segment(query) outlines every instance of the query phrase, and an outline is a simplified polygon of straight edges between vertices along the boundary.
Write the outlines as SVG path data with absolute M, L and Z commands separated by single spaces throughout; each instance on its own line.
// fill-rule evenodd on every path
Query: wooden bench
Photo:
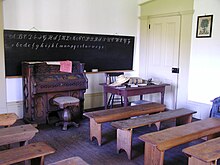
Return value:
M 10 127 L 0 129 L 0 146 L 19 142 L 23 145 L 24 145 L 28 144 L 28 140 L 32 139 L 34 136 L 38 131 L 35 127 L 30 124 L 25 124 L 27 125 L 23 125 Z
M 217 159 L 219 159 L 220 157 L 220 151 L 219 153 L 220 147 L 220 138 L 217 138 L 210 140 L 206 142 L 199 144 L 183 149 L 183 152 L 189 157 L 188 164 L 191 165 L 212 165 L 217 164 Z
M 14 113 L 3 113 L 5 114 L 0 114 L 0 126 L 7 127 L 8 127 L 14 124 L 18 118 L 18 116 Z
M 196 111 L 194 111 L 186 109 L 179 109 L 175 110 L 172 110 L 159 113 L 141 117 L 134 118 L 132 119 L 117 121 L 111 123 L 111 125 L 117 128 L 117 153 L 119 153 L 121 149 L 125 150 L 126 154 L 127 152 L 128 159 L 131 159 L 132 152 L 131 147 L 132 149 L 132 131 L 135 127 L 136 128 L 148 125 L 154 124 L 157 126 L 157 130 L 161 129 L 160 128 L 160 124 L 163 120 L 164 121 L 172 119 L 176 119 L 176 125 L 179 125 L 188 123 L 192 121 L 192 114 L 196 113 Z
M 208 139 L 212 138 L 213 134 L 220 132 L 220 119 L 214 118 L 209 118 L 203 120 L 197 121 L 183 125 L 175 127 L 170 128 L 156 132 L 145 134 L 139 137 L 141 140 L 145 142 L 144 164 L 147 165 L 163 165 L 165 151 L 173 147 L 204 137 L 208 136 Z
M 150 114 L 164 111 L 165 109 L 165 105 L 157 103 L 148 103 L 150 104 L 145 104 L 133 106 L 123 107 L 110 109 L 84 113 L 83 115 L 89 118 L 90 118 L 90 138 L 91 142 L 93 139 L 91 138 L 95 137 L 97 140 L 100 147 L 101 145 L 101 124 L 105 122 L 109 122 L 117 120 L 119 120 L 141 115 Z
M 36 158 L 41 158 L 40 163 L 42 165 L 44 164 L 44 156 L 51 154 L 55 152 L 55 149 L 43 142 L 39 142 L 37 143 L 32 143 L 25 146 L 14 148 L 6 150 L 0 151 L 0 165 L 5 165 L 12 164 L 24 161 L 29 160 Z
M 81 158 L 77 156 L 76 156 L 74 157 L 73 157 L 66 159 L 56 162 L 49 164 L 50 165 L 90 165 Z

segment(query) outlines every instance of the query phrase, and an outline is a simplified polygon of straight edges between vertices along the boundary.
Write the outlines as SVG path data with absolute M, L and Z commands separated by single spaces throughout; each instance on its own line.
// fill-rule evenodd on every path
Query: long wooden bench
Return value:
M 14 113 L 3 113 L 5 114 L 0 114 L 0 126 L 7 127 L 8 127 L 14 124 L 18 118 L 18 116 Z
M 81 158 L 77 156 L 69 158 L 68 158 L 60 161 L 49 164 L 50 165 L 90 165 Z
M 189 157 L 188 164 L 189 165 L 212 165 L 217 164 L 217 160 L 220 159 L 220 138 L 214 138 L 216 139 L 209 140 L 203 143 L 199 144 L 183 149 L 183 152 Z
M 7 165 L 16 163 L 24 161 L 29 160 L 36 158 L 41 158 L 40 163 L 42 165 L 44 164 L 44 157 L 49 154 L 51 154 L 55 152 L 55 149 L 43 142 L 40 142 L 36 143 L 32 143 L 25 146 L 13 148 L 11 149 L 0 151 L 0 165 Z
M 116 108 L 105 110 L 96 111 L 92 112 L 87 112 L 83 114 L 85 116 L 89 118 L 90 120 L 90 140 L 92 141 L 94 136 L 97 140 L 100 147 L 101 145 L 101 129 L 102 123 L 116 121 L 114 120 L 119 120 L 141 115 L 150 114 L 164 111 L 165 109 L 165 105 L 157 103 L 148 103 L 150 104 L 145 104 L 133 106 L 124 107 Z
M 126 120 L 116 121 L 111 123 L 112 126 L 116 128 L 117 128 L 117 153 L 119 153 L 121 149 L 125 150 L 126 154 L 127 152 L 128 159 L 131 159 L 132 153 L 132 149 L 131 151 L 132 145 L 132 133 L 134 128 L 136 128 L 148 125 L 154 124 L 157 126 L 157 130 L 161 129 L 160 128 L 160 123 L 164 121 L 172 119 L 176 119 L 176 125 L 179 125 L 188 123 L 192 121 L 192 115 L 197 112 L 195 111 L 194 111 L 186 109 L 178 109 L 176 110 L 172 110 L 159 113 L 141 117 L 134 118 Z
M 32 139 L 34 136 L 38 131 L 35 127 L 30 124 L 24 124 L 26 125 L 15 126 L 11 127 L 3 128 L 0 129 L 0 146 L 19 142 L 23 145 L 24 145 L 28 144 L 28 140 Z
M 208 139 L 215 135 L 212 135 L 220 132 L 220 119 L 214 118 L 210 118 L 198 121 L 175 127 L 170 128 L 156 132 L 145 134 L 138 138 L 145 142 L 144 164 L 147 165 L 163 165 L 165 151 L 173 147 L 204 137 L 208 136 Z

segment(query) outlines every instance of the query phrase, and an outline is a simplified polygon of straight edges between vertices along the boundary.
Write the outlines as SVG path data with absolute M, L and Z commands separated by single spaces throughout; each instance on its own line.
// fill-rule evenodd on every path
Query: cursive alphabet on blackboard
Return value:
M 56 32 L 27 31 L 11 30 L 4 30 L 5 61 L 6 67 L 6 75 L 8 76 L 21 75 L 21 62 L 26 61 L 32 62 L 37 61 L 60 61 L 64 60 L 79 61 L 82 63 L 85 63 L 85 69 L 87 72 L 92 71 L 92 69 L 96 68 L 100 71 L 123 70 L 131 70 L 133 65 L 134 40 L 133 36 L 112 35 L 96 34 L 70 33 Z
M 49 34 L 50 35 L 44 34 L 30 34 L 20 33 L 22 34 L 16 33 L 12 33 L 12 34 L 7 35 L 8 39 L 19 40 L 23 40 L 28 41 L 26 40 L 37 41 L 41 41 L 42 43 L 48 41 L 52 41 L 56 42 L 63 41 L 74 41 L 97 42 L 109 42 L 114 43 L 112 42 L 118 43 L 127 44 L 127 45 L 131 43 L 131 39 L 130 38 L 118 37 L 109 37 L 97 36 L 93 36 L 69 35 L 56 35 L 58 34 L 53 35 Z
M 104 49 L 104 45 L 100 45 L 84 44 L 60 44 L 59 42 L 47 43 L 41 42 L 43 43 L 29 42 L 15 42 L 17 43 L 13 43 L 8 47 L 15 48 L 28 48 L 33 50 L 44 49 L 51 49 L 62 48 L 75 50 L 78 49 L 95 49 L 99 50 Z

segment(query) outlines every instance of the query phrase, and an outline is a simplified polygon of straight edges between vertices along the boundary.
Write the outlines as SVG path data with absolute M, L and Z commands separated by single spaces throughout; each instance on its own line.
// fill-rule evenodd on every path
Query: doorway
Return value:
M 148 77 L 153 79 L 153 81 L 158 82 L 167 83 L 171 86 L 166 87 L 165 98 L 165 104 L 168 109 L 176 109 L 177 99 L 178 80 L 179 66 L 179 60 L 180 38 L 180 16 L 164 16 L 162 17 L 153 17 L 149 19 L 148 32 L 149 36 L 147 46 L 148 49 L 147 54 L 147 65 L 146 72 Z M 157 96 L 150 96 L 152 101 L 159 97 Z

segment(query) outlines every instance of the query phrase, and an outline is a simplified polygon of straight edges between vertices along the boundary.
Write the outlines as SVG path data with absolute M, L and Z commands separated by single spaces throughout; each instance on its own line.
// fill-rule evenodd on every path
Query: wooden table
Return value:
M 35 164 L 44 165 L 44 160 L 45 156 L 51 154 L 55 152 L 55 149 L 48 145 L 44 142 L 35 142 L 37 143 L 32 143 L 27 145 L 6 150 L 0 151 L 0 165 L 5 165 L 16 164 L 20 162 L 25 161 L 24 165 L 29 164 Z M 38 158 L 40 159 L 39 163 L 35 162 L 29 162 L 31 163 L 25 162 L 28 160 L 35 159 Z
M 119 95 L 123 97 L 124 97 L 124 107 L 126 107 L 128 103 L 128 97 L 133 96 L 140 95 L 140 100 L 142 100 L 144 94 L 161 93 L 161 104 L 164 104 L 164 100 L 165 88 L 167 86 L 169 86 L 169 84 L 151 85 L 149 85 L 142 87 L 125 87 L 127 88 L 117 87 L 109 86 L 105 84 L 100 84 L 103 85 L 104 93 L 104 101 L 105 109 L 107 109 L 108 97 L 108 93 Z
M 188 147 L 182 150 L 188 157 L 188 165 L 212 165 L 217 164 L 218 159 L 220 158 L 220 154 L 219 150 L 220 146 L 220 137 L 219 137 L 199 144 Z
M 205 119 L 186 124 L 180 126 L 169 128 L 156 132 L 148 133 L 140 136 L 139 139 L 145 142 L 144 161 L 144 165 L 163 165 L 164 161 L 165 151 L 172 148 L 182 144 L 187 143 L 200 138 L 207 137 L 208 140 L 217 136 L 220 131 L 220 119 L 218 118 L 208 118 L 206 119 Z
M 144 104 L 132 106 L 115 108 L 106 110 L 102 110 L 89 112 L 82 114 L 90 119 L 90 140 L 92 141 L 94 136 L 97 140 L 100 147 L 101 146 L 102 134 L 102 124 L 106 122 L 110 122 L 118 120 L 126 119 L 131 117 L 149 114 L 157 113 L 161 112 L 165 110 L 165 105 L 158 103 L 150 103 L 148 104 Z
M 1 128 L 0 131 L 0 146 L 19 142 L 19 143 L 23 145 L 27 145 L 29 140 L 33 138 L 38 131 L 35 127 L 30 124 L 24 124 L 26 125 L 12 126 L 14 127 Z
M 132 139 L 133 129 L 136 128 L 154 124 L 156 125 L 158 132 L 160 129 L 160 124 L 161 122 L 173 119 L 177 120 L 176 121 L 176 125 L 180 125 L 184 124 L 189 123 L 192 121 L 192 115 L 197 112 L 195 111 L 190 110 L 182 108 L 181 109 L 171 110 L 167 111 L 140 117 L 127 119 L 125 120 L 121 120 L 112 122 L 111 125 L 117 128 L 117 152 L 118 154 L 122 148 L 127 154 L 129 160 L 130 159 L 131 161 L 132 153 Z M 144 104 L 147 105 L 149 104 Z

